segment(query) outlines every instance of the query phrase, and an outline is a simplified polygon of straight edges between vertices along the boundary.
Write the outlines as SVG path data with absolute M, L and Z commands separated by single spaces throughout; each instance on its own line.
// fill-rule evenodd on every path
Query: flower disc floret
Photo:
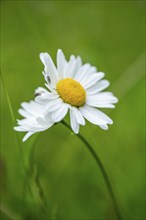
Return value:
M 86 94 L 85 90 L 80 83 L 75 80 L 70 78 L 65 78 L 67 79 L 60 80 L 57 84 L 56 86 L 57 90 L 58 93 L 64 102 L 76 107 L 79 107 L 84 105 L 86 100 Z

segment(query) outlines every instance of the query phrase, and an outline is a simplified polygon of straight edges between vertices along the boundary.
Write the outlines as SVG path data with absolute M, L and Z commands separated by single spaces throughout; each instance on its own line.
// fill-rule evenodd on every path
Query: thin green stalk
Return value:
M 102 162 L 97 154 L 89 143 L 81 134 L 77 134 L 77 136 L 85 145 L 95 160 L 97 165 L 99 166 L 97 167 L 99 167 L 104 179 L 108 190 L 113 203 L 114 209 L 118 220 L 122 220 L 121 214 L 119 208 L 118 204 L 115 197 L 112 187 L 110 182 L 106 171 L 104 167 Z M 64 121 L 62 121 L 62 124 L 70 130 L 72 131 L 70 126 Z
M 29 181 L 29 173 L 25 163 L 24 156 L 23 157 L 24 153 L 23 150 L 21 146 L 21 145 L 17 132 L 15 132 L 17 141 L 19 148 L 21 158 L 22 164 L 25 174 L 27 182 L 28 187 L 33 200 L 34 200 L 35 203 L 34 197 L 31 189 L 31 185 Z M 16 121 L 15 118 L 12 107 L 10 100 L 9 95 L 7 91 L 3 77 L 1 71 L 0 73 L 2 82 L 6 96 L 10 112 L 13 123 L 14 125 Z
M 17 132 L 15 132 L 19 148 L 21 158 L 22 162 L 22 163 L 24 170 L 26 176 L 27 184 L 28 187 L 32 198 L 35 204 L 35 200 L 32 190 L 30 180 L 30 173 L 25 162 L 23 149 L 21 146 L 21 145 Z M 43 205 L 44 205 L 44 208 L 46 208 L 46 199 L 45 199 L 43 190 L 41 185 L 40 182 L 39 177 L 37 172 L 35 179 L 34 180 L 38 188 L 39 194 L 41 200 Z M 11 116 L 13 123 L 14 125 L 16 121 L 15 118 L 12 107 L 10 100 L 9 95 L 6 88 L 5 83 L 1 72 L 1 76 L 2 82 L 5 92 L 8 103 L 8 104 L 10 111 Z M 33 146 L 35 146 L 36 143 L 35 142 Z M 34 163 L 34 160 L 33 161 Z
M 5 83 L 3 78 L 2 73 L 0 73 L 2 81 L 2 82 L 6 96 L 6 97 L 8 104 L 12 120 L 12 121 L 14 125 L 16 121 L 15 118 L 12 108 L 12 107 L 8 93 L 6 88 Z M 18 143 L 20 153 L 22 162 L 22 164 L 27 175 L 27 172 L 28 174 L 24 159 L 23 154 L 23 150 L 20 143 L 17 133 L 15 131 L 17 141 Z

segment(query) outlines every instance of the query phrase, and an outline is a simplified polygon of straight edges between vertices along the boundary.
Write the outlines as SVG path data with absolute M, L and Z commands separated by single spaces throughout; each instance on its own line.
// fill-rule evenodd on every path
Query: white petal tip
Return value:
M 35 133 L 35 132 L 28 131 L 30 132 L 26 133 L 27 134 L 23 137 L 22 141 L 25 142 L 31 135 Z
M 16 131 L 22 132 L 25 131 L 24 128 L 23 128 L 20 126 L 15 126 L 13 129 Z
M 103 72 L 98 72 L 98 74 L 101 74 L 104 78 L 105 74 L 104 72 Z
M 101 125 L 100 128 L 104 130 L 108 130 L 108 126 L 106 125 Z
M 57 52 L 60 53 L 61 52 L 62 54 L 62 50 L 60 49 L 59 48 Z
M 119 100 L 116 96 L 115 98 L 115 102 L 116 104 Z
M 44 53 L 45 52 L 41 52 L 39 55 L 40 59 L 42 60 Z
M 17 126 L 16 126 L 12 128 L 14 129 L 13 130 L 17 131 Z

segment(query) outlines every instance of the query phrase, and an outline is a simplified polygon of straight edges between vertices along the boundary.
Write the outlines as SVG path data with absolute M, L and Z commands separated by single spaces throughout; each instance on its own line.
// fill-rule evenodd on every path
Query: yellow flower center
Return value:
M 81 84 L 73 79 L 69 78 L 65 78 L 67 79 L 60 80 L 57 84 L 56 86 L 57 90 L 58 93 L 65 103 L 68 103 L 73 106 L 79 107 L 84 105 L 85 104 L 86 96 L 86 92 L 84 88 L 83 88 Z

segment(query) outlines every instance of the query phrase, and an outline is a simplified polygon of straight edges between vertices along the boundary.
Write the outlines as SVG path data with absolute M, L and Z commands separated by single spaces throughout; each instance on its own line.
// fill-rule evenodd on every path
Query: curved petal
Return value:
M 63 77 L 64 70 L 67 63 L 66 59 L 64 55 L 64 54 L 61 49 L 58 49 L 57 54 L 57 68 L 59 76 L 59 79 L 62 79 Z
M 95 108 L 85 105 L 84 106 L 79 108 L 79 109 L 81 113 L 87 120 L 96 125 L 102 126 L 107 124 L 111 124 L 113 123 L 111 119 L 106 115 L 102 112 L 97 109 L 95 109 Z
M 48 93 L 48 92 L 45 88 L 41 87 L 37 87 L 39 88 L 35 89 L 35 95 L 38 94 Z
M 35 94 L 36 98 L 35 96 L 35 101 L 40 104 L 45 105 L 51 100 L 57 99 L 59 96 L 57 93 L 58 92 L 52 91 L 53 92 L 48 92 L 48 91 L 44 89 L 45 90 L 41 90 L 41 88 L 39 88 L 35 90 Z
M 43 110 L 43 106 L 39 104 L 34 101 L 29 101 L 31 102 L 25 102 L 21 103 L 22 108 L 27 112 L 32 115 L 38 115 L 42 114 Z
M 82 61 L 80 57 L 79 56 L 76 58 L 72 56 L 71 59 L 72 57 L 72 61 L 74 61 L 74 64 L 71 70 L 70 69 L 69 67 L 69 72 L 68 76 L 72 78 L 74 78 L 78 71 L 80 69 L 82 65 Z
M 17 120 L 18 125 L 22 126 L 22 128 L 23 128 L 27 131 L 39 131 L 43 128 L 45 127 L 41 124 L 38 124 L 36 120 L 34 120 L 36 119 L 32 117 L 30 118 L 23 119 L 21 120 Z
M 84 126 L 85 124 L 85 120 L 81 113 L 76 107 L 72 107 L 72 111 L 74 112 L 74 115 L 76 119 L 77 123 Z
M 69 62 L 68 62 L 64 70 L 63 78 L 69 78 L 67 77 L 72 78 L 73 78 L 74 74 L 76 73 L 77 67 L 77 59 L 76 59 L 73 57 L 72 56 Z
M 80 69 L 79 67 L 79 69 L 75 75 L 74 78 L 76 80 L 79 82 L 81 82 L 85 80 L 88 76 L 89 74 L 88 73 L 91 67 L 90 64 L 84 64 L 83 67 L 82 65 Z
M 79 125 L 76 119 L 75 112 L 73 108 L 70 108 L 70 119 L 71 127 L 75 134 L 76 132 L 76 134 L 79 133 Z
M 118 100 L 112 93 L 108 92 L 102 92 L 94 95 L 87 95 L 86 101 L 86 105 L 87 104 L 91 106 L 102 108 L 113 108 L 116 106 L 112 105 L 118 102 Z
M 82 60 L 80 56 L 78 56 L 77 59 L 77 71 L 81 68 L 82 64 Z
M 25 117 L 25 118 L 33 116 L 32 115 L 32 114 L 23 109 L 19 109 L 18 112 L 21 116 Z
M 42 73 L 44 77 L 46 82 L 50 85 L 51 85 L 51 82 L 49 74 L 48 74 L 44 71 L 42 71 Z
M 21 126 L 15 126 L 14 129 L 16 131 L 24 132 L 27 131 L 26 129 Z
M 44 65 L 45 65 L 45 69 L 44 70 L 47 76 L 50 77 L 51 82 L 55 84 L 58 80 L 58 74 L 55 66 L 49 54 L 47 53 L 40 53 L 40 58 Z
M 87 89 L 86 88 L 86 92 L 88 95 L 92 95 L 98 93 L 103 90 L 107 88 L 110 84 L 108 80 L 102 80 L 98 82 L 97 81 L 97 85 L 96 83 L 94 86 L 90 87 Z
M 100 128 L 104 130 L 108 130 L 108 125 L 106 124 L 104 125 L 100 125 Z
M 30 132 L 26 133 L 27 134 L 23 137 L 22 141 L 25 142 L 29 137 L 35 133 L 35 132 L 28 131 Z
M 44 114 L 47 115 L 47 114 L 56 110 L 61 107 L 61 106 L 63 103 L 62 99 L 58 98 L 53 100 L 52 100 L 48 102 L 49 103 L 45 106 L 44 110 Z
M 37 123 L 42 125 L 43 126 L 48 128 L 52 126 L 54 123 L 52 121 L 51 117 L 45 117 L 47 116 L 43 117 L 37 117 L 36 119 Z
M 81 73 L 79 75 L 76 80 L 81 83 L 84 88 L 87 89 L 92 86 L 104 77 L 105 74 L 101 72 L 97 73 L 99 72 L 94 71 L 94 67 L 91 67 L 91 66 L 87 64 L 87 65 L 84 69 L 80 68 L 81 69 L 82 69 Z
M 84 88 L 86 89 L 92 86 L 98 81 L 98 77 L 96 73 L 93 74 L 89 76 L 91 77 L 87 77 L 89 78 L 87 79 L 86 80 L 81 82 Z
M 68 104 L 64 103 L 62 103 L 62 105 L 53 113 L 52 114 L 52 120 L 56 123 L 62 120 L 66 115 L 68 111 Z
M 57 84 L 45 83 L 45 85 L 51 93 L 52 92 L 53 92 L 56 85 Z

